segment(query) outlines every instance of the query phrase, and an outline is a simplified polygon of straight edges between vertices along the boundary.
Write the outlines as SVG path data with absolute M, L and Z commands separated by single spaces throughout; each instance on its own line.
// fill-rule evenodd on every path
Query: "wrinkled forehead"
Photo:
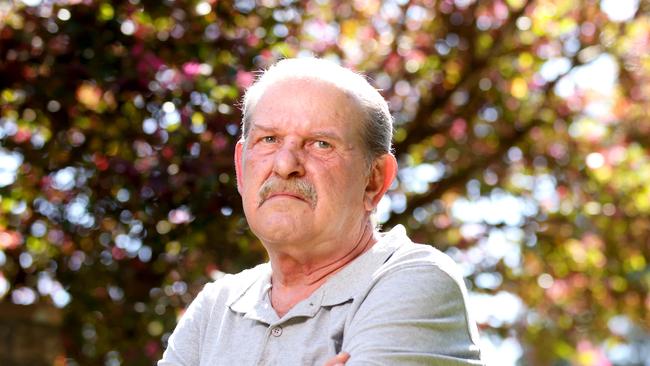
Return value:
M 331 82 L 314 78 L 309 78 L 302 77 L 298 78 L 287 78 L 270 83 L 261 89 L 256 103 L 259 103 L 265 100 L 275 102 L 277 98 L 290 96 L 292 99 L 302 103 L 311 103 L 333 107 L 343 108 L 357 111 L 360 110 L 360 102 L 353 91 Z

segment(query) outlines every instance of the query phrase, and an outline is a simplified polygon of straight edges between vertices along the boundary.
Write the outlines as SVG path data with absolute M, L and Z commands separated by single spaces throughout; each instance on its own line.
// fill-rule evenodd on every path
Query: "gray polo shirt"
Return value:
M 206 285 L 182 317 L 169 340 L 168 346 L 158 366 L 182 365 L 186 366 L 309 365 L 321 365 L 342 350 L 352 355 L 346 366 L 369 365 L 481 365 L 476 324 L 471 321 L 466 308 L 467 295 L 463 280 L 454 262 L 444 254 L 429 246 L 413 244 L 406 235 L 403 227 L 399 226 L 382 236 L 374 246 L 334 275 L 308 298 L 297 304 L 280 319 L 272 308 L 268 294 L 271 284 L 271 266 L 267 263 Z

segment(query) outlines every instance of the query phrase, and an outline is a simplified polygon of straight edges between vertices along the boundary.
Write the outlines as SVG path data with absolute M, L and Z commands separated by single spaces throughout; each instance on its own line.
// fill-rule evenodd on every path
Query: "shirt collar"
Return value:
M 295 305 L 282 319 L 298 316 L 313 317 L 320 307 L 337 305 L 347 302 L 360 292 L 371 282 L 377 269 L 390 258 L 397 248 L 405 243 L 410 242 L 402 225 L 398 225 L 388 232 L 379 234 L 380 238 L 369 250 L 355 259 L 334 275 L 306 299 Z M 244 317 L 271 324 L 279 320 L 268 298 L 268 291 L 271 286 L 271 267 L 269 262 L 255 268 L 242 287 L 241 291 L 233 294 L 227 305 L 233 311 L 244 314 Z
M 266 262 L 251 270 L 251 276 L 247 276 L 242 280 L 244 284 L 239 292 L 234 292 L 232 296 L 226 304 L 232 311 L 244 314 L 244 317 L 266 322 L 271 323 L 277 315 L 270 305 L 270 301 L 264 301 L 271 286 L 271 268 L 270 263 Z

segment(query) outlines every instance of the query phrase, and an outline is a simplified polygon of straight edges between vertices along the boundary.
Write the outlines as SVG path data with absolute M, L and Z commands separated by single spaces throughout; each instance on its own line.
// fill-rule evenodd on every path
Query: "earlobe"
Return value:
M 243 181 L 242 174 L 242 169 L 243 161 L 242 163 L 243 155 L 243 141 L 239 140 L 235 147 L 234 159 L 236 175 L 237 184 L 237 188 L 241 195 L 242 189 L 242 185 Z
M 369 177 L 368 184 L 366 188 L 365 199 L 366 211 L 373 211 L 383 196 L 390 187 L 397 173 L 397 163 L 395 158 L 391 153 L 386 153 L 375 160 Z

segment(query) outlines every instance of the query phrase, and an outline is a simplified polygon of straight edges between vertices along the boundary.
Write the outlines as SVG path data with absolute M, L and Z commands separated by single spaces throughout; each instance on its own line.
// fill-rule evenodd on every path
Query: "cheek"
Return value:
M 348 173 L 344 169 L 344 171 L 333 169 L 328 172 L 338 172 L 338 174 L 326 174 L 321 181 L 321 188 L 324 194 L 338 206 L 344 205 L 348 207 L 357 203 L 361 203 L 363 198 L 363 194 L 365 190 L 365 186 L 360 176 L 353 173 Z M 354 172 L 355 170 L 348 168 L 350 172 Z
M 272 160 L 268 157 L 259 157 L 251 154 L 245 161 L 242 167 L 242 172 L 244 177 L 250 182 L 254 182 L 266 176 L 265 171 L 269 171 L 272 166 L 270 165 Z
M 243 166 L 242 177 L 243 175 L 242 183 L 244 203 L 249 202 L 253 202 L 257 200 L 257 193 L 267 177 L 264 167 L 265 162 L 264 159 L 261 161 L 249 161 Z

